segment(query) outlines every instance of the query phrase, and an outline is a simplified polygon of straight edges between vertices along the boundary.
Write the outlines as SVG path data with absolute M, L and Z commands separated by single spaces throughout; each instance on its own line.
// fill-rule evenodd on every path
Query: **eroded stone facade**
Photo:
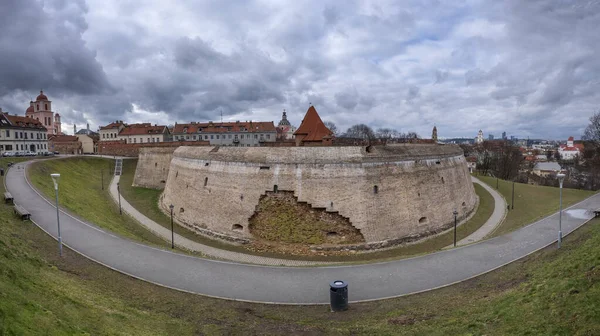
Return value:
M 409 144 L 366 147 L 293 147 L 289 148 L 179 147 L 173 154 L 160 205 L 166 212 L 170 204 L 174 205 L 176 218 L 187 225 L 242 238 L 252 238 L 248 228 L 248 220 L 254 213 L 261 196 L 275 189 L 293 191 L 299 202 L 307 202 L 314 207 L 325 208 L 350 219 L 353 226 L 359 229 L 367 242 L 385 241 L 434 231 L 454 221 L 453 210 L 457 208 L 459 221 L 475 209 L 477 200 L 462 151 L 457 145 L 419 145 Z M 149 174 L 164 174 L 164 170 L 153 167 L 159 160 L 148 155 L 144 159 L 141 154 L 136 177 L 143 175 L 145 180 L 159 180 L 163 177 L 150 177 Z M 154 153 L 162 156 L 161 165 L 165 165 L 169 158 L 169 154 Z

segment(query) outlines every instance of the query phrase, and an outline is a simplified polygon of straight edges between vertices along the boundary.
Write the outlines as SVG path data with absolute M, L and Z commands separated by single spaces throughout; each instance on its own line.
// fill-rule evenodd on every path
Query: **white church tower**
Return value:
M 483 143 L 484 139 L 483 133 L 482 130 L 479 130 L 478 134 L 476 138 L 476 144 L 480 144 Z

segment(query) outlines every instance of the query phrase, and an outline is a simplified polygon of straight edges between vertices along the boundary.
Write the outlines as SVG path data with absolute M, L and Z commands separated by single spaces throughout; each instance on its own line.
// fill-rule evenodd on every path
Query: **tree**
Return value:
M 561 155 L 559 151 L 557 149 L 554 153 L 554 158 L 556 162 L 557 160 L 557 162 L 561 160 Z
M 372 141 L 375 137 L 375 134 L 372 129 L 368 126 L 364 124 L 356 124 L 347 129 L 346 133 L 344 133 L 343 137 L 367 140 L 369 145 L 371 145 Z
M 330 121 L 325 121 L 324 124 L 335 136 L 338 136 L 339 134 L 338 128 L 337 128 L 336 124 Z
M 553 156 L 553 152 L 549 150 L 547 150 L 546 153 L 546 157 L 548 161 L 551 161 Z
M 600 111 L 598 111 L 591 117 L 590 118 L 590 123 L 586 128 L 584 132 L 584 134 L 582 138 L 585 140 L 591 141 L 597 144 L 600 142 Z

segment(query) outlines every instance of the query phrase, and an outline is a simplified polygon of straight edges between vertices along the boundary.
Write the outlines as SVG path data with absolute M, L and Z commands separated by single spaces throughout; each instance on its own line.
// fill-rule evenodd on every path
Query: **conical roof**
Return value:
M 310 106 L 301 124 L 294 134 L 295 135 L 306 135 L 301 141 L 322 141 L 323 138 L 327 136 L 332 136 L 333 134 L 323 123 L 314 106 Z

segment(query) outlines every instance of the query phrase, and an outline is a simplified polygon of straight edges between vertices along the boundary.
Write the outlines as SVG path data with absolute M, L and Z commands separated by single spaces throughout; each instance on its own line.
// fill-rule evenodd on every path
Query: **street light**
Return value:
M 511 209 L 514 209 L 514 196 L 515 186 L 515 182 L 513 179 L 512 184 L 512 196 Z
M 499 181 L 498 183 L 499 179 L 497 175 L 497 181 L 496 188 L 498 191 L 498 187 Z
M 58 183 L 60 178 L 60 174 L 56 173 L 54 173 L 50 175 L 52 179 L 54 184 L 55 192 L 57 216 L 58 237 L 59 249 L 59 255 L 62 256 L 62 242 L 60 226 L 59 213 L 58 192 Z
M 121 202 L 120 189 L 120 182 L 118 182 L 117 185 L 118 194 L 119 204 L 119 210 L 121 216 L 122 214 Z
M 101 180 L 102 190 L 104 190 L 103 177 L 103 169 L 101 169 Z
M 456 234 L 457 228 L 457 217 L 458 213 L 456 209 L 453 211 L 454 219 L 454 247 L 456 247 L 457 241 L 457 232 Z
M 561 247 L 562 235 L 562 222 L 561 224 L 562 218 L 562 194 L 563 182 L 566 174 L 560 173 L 557 176 L 559 183 L 560 193 L 559 222 L 558 240 L 558 244 L 557 247 L 559 248 Z
M 170 204 L 172 205 L 169 205 L 170 212 L 171 218 L 171 222 L 172 240 L 172 249 L 174 249 L 174 241 L 173 224 L 173 213 L 174 205 Z

